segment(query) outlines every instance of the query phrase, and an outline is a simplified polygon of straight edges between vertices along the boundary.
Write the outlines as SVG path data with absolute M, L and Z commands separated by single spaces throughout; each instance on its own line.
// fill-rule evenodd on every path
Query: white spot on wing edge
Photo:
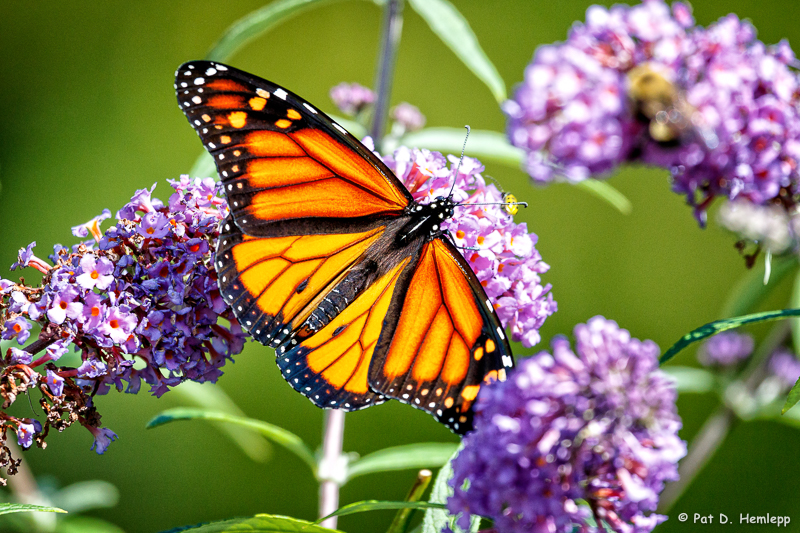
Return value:
M 229 69 L 225 66 L 217 63 L 218 64 L 215 64 L 216 69 L 220 71 L 226 71 Z
M 488 309 L 492 309 L 492 307 L 491 303 L 489 299 L 487 299 L 486 302 L 485 302 Z
M 503 331 L 501 327 L 499 326 L 498 325 L 496 329 L 501 339 L 505 340 L 505 336 Z
M 335 122 L 332 122 L 333 126 L 342 133 L 345 134 L 349 133 L 347 131 L 347 130 L 342 127 L 342 126 Z
M 288 94 L 284 89 L 280 88 L 279 88 L 275 90 L 273 94 L 278 97 L 284 100 L 285 100 L 288 95 Z
M 303 103 L 303 104 L 305 108 L 311 112 L 312 113 L 317 114 L 317 110 L 312 106 L 306 102 Z
M 506 367 L 511 367 L 513 363 L 511 356 L 507 355 L 503 355 L 502 357 L 503 365 Z

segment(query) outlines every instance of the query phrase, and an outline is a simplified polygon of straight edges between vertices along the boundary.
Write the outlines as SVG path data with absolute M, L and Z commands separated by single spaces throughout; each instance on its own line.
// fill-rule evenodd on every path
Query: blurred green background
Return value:
M 201 58 L 230 24 L 264 3 L 257 1 L 14 2 L 0 1 L 0 265 L 11 265 L 18 248 L 36 239 L 43 257 L 55 242 L 74 243 L 69 228 L 109 208 L 114 212 L 138 189 L 157 182 L 156 197 L 168 197 L 167 179 L 189 171 L 202 146 L 177 106 L 172 88 L 174 68 L 186 60 Z M 532 206 L 518 215 L 539 237 L 538 249 L 552 268 L 546 276 L 560 309 L 543 327 L 544 348 L 552 337 L 597 314 L 612 318 L 638 338 L 651 338 L 665 349 L 686 332 L 716 318 L 731 286 L 746 272 L 731 237 L 712 223 L 701 231 L 681 198 L 669 191 L 666 172 L 630 167 L 609 180 L 634 203 L 633 214 L 624 216 L 584 192 L 564 185 L 533 189 L 522 172 L 488 164 L 486 172 Z M 177 403 L 169 394 L 158 401 L 144 392 L 136 396 L 113 393 L 96 399 L 105 425 L 121 436 L 103 457 L 90 452 L 91 435 L 79 427 L 49 437 L 47 450 L 32 449 L 23 456 L 37 475 L 53 475 L 64 485 L 84 479 L 103 479 L 119 487 L 122 499 L 116 508 L 94 513 L 130 532 L 152 532 L 208 520 L 266 512 L 315 519 L 318 489 L 300 460 L 277 448 L 267 463 L 254 464 L 222 435 L 202 422 L 177 424 L 146 431 L 143 426 L 154 414 Z M 327 111 L 334 111 L 327 90 L 343 80 L 372 86 L 381 10 L 370 2 L 336 2 L 300 16 L 248 45 L 228 62 L 238 67 L 286 86 Z M 661 532 L 694 530 L 676 519 L 679 512 L 790 515 L 790 530 L 800 531 L 800 518 L 795 495 L 800 488 L 799 431 L 773 422 L 739 424 L 703 473 L 675 507 Z M 420 107 L 430 126 L 462 126 L 503 131 L 504 119 L 490 93 L 431 32 L 425 22 L 406 6 L 392 102 L 408 101 Z M 473 0 L 456 2 L 511 90 L 538 45 L 563 39 L 574 20 L 583 20 L 588 1 L 549 2 Z M 219 383 L 248 415 L 288 428 L 316 447 L 320 440 L 323 413 L 284 383 L 267 348 L 249 344 Z M 448 430 L 420 411 L 392 403 L 347 416 L 345 449 L 363 454 L 393 445 L 425 441 L 456 441 Z M 695 17 L 703 26 L 732 11 L 751 20 L 766 44 L 785 38 L 800 47 L 800 3 L 780 0 L 694 3 Z M 364 499 L 402 499 L 416 475 L 411 471 L 358 478 L 341 490 L 342 504 Z M 690 439 L 717 403 L 713 396 L 682 396 L 678 407 L 684 421 L 683 438 Z M 339 528 L 351 532 L 383 531 L 393 516 L 391 511 L 342 517 Z M 762 309 L 784 307 L 791 285 L 787 279 Z M 694 348 L 680 354 L 676 363 L 694 365 Z

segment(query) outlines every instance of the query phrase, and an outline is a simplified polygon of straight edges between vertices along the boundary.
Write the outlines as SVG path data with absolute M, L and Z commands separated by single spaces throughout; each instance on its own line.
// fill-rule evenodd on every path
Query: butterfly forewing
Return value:
M 397 216 L 411 201 L 411 197 L 385 165 L 340 126 L 303 99 L 280 87 L 233 68 L 213 62 L 198 61 L 185 64 L 176 71 L 176 88 L 179 104 L 214 159 L 223 182 L 235 222 L 247 234 L 260 235 L 324 233 L 329 222 L 343 222 L 350 229 L 374 216 Z

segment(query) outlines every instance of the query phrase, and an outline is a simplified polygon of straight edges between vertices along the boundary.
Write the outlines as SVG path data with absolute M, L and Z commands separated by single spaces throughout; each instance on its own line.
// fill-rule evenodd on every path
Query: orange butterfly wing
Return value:
M 303 99 L 280 87 L 228 66 L 206 61 L 197 61 L 182 65 L 176 72 L 175 86 L 180 106 L 216 163 L 236 224 L 248 235 L 263 235 L 325 233 L 328 222 L 335 222 L 341 228 L 351 230 L 366 218 L 377 216 L 396 216 L 412 202 L 412 197 L 387 167 L 340 126 Z
M 369 382 L 373 390 L 428 412 L 457 433 L 464 433 L 472 429 L 472 405 L 482 385 L 495 380 L 505 380 L 507 370 L 514 366 L 509 343 L 491 304 L 465 259 L 449 242 L 439 238 L 428 242 L 423 248 L 406 291 L 398 294 L 394 304 L 399 313 L 399 319 L 394 330 L 386 330 L 381 338 L 380 357 L 374 357 L 370 369 Z

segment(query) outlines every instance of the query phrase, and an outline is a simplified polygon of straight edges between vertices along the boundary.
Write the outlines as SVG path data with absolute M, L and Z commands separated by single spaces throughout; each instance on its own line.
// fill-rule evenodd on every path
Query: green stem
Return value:
M 430 483 L 432 476 L 432 471 L 425 469 L 419 471 L 418 476 L 406 497 L 404 501 L 411 502 L 419 501 Z M 411 508 L 405 508 L 399 510 L 386 533 L 406 533 L 415 509 Z
M 402 31 L 402 25 L 403 21 L 402 14 L 404 0 L 388 0 L 385 5 L 381 34 L 381 46 L 378 57 L 378 64 L 375 81 L 376 98 L 373 115 L 373 121 L 370 134 L 375 144 L 376 149 L 380 150 L 381 144 L 385 130 L 391 93 L 396 57 Z

